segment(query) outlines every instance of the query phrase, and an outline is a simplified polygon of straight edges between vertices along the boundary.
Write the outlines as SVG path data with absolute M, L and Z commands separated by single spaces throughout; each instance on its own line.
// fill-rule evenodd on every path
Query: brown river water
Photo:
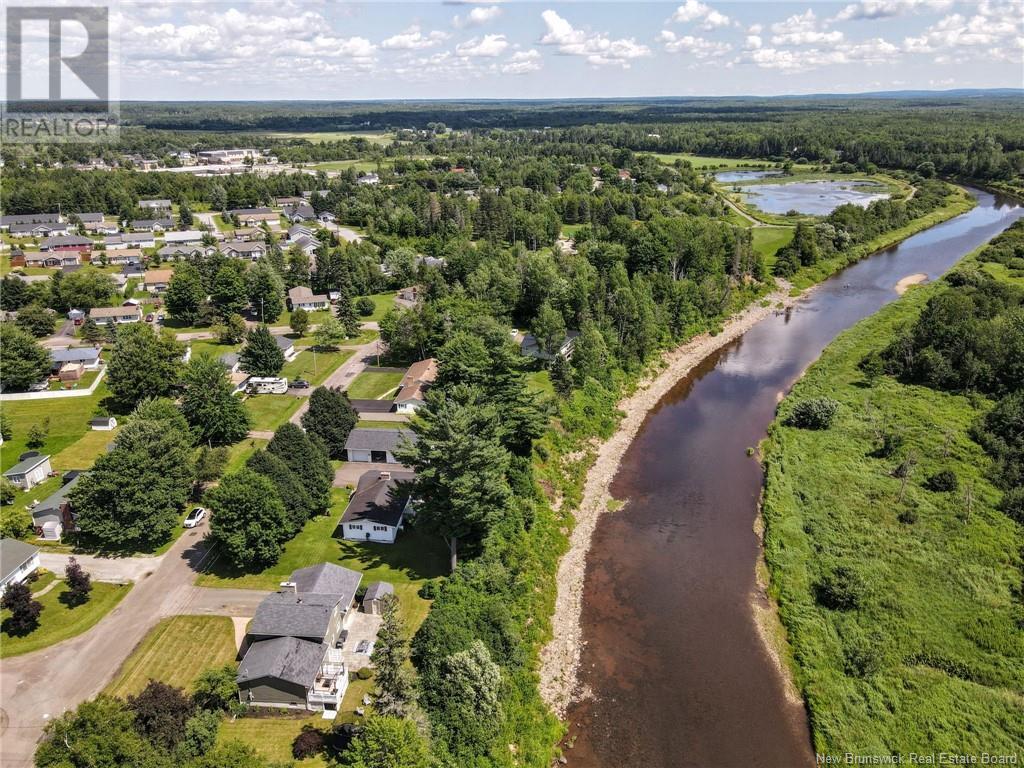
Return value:
M 978 207 L 852 266 L 820 285 L 789 311 L 768 318 L 710 357 L 677 384 L 653 409 L 623 459 L 611 492 L 628 503 L 621 511 L 604 515 L 598 522 L 588 560 L 582 615 L 584 641 L 579 680 L 595 695 L 569 709 L 569 766 L 668 768 L 794 768 L 815 764 L 804 706 L 786 697 L 782 675 L 762 645 L 751 607 L 758 592 L 754 578 L 760 543 L 753 529 L 763 473 L 746 449 L 763 439 L 779 399 L 838 333 L 897 298 L 895 285 L 902 277 L 923 272 L 933 281 L 963 257 L 1024 215 L 1024 207 L 975 189 Z

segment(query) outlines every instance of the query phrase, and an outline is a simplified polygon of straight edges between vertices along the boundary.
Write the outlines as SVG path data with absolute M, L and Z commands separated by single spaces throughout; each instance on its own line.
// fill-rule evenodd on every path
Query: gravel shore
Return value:
M 579 689 L 578 674 L 582 644 L 581 614 L 587 555 L 594 530 L 600 515 L 608 510 L 612 499 L 609 489 L 625 451 L 638 433 L 647 414 L 676 383 L 710 354 L 739 337 L 764 318 L 793 304 L 796 298 L 789 296 L 789 284 L 780 284 L 779 289 L 728 320 L 718 335 L 702 334 L 663 356 L 664 365 L 650 378 L 643 381 L 633 393 L 621 400 L 618 406 L 625 414 L 615 434 L 597 447 L 597 457 L 588 473 L 581 505 L 575 512 L 575 526 L 570 536 L 570 546 L 560 563 L 557 579 L 558 590 L 552 624 L 553 638 L 541 651 L 540 678 L 540 695 L 555 714 L 563 719 L 569 704 L 587 694 Z

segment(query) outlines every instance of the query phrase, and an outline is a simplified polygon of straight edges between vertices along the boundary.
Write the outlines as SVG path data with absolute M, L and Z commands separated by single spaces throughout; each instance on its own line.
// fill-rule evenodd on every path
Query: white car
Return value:
M 183 526 L 186 528 L 192 528 L 197 527 L 206 516 L 206 510 L 202 507 L 195 507 L 187 516 L 184 521 Z

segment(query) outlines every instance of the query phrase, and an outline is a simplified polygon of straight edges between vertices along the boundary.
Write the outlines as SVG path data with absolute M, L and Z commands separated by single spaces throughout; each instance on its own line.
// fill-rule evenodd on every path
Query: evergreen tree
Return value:
M 92 344 L 99 344 L 104 338 L 104 331 L 91 317 L 87 317 L 84 321 L 80 329 L 80 334 L 82 338 Z
M 354 306 L 350 291 L 346 285 L 339 292 L 339 296 L 336 308 L 336 316 L 342 327 L 347 338 L 358 336 L 360 329 L 360 320 Z
M 255 376 L 275 376 L 279 374 L 285 363 L 284 354 L 267 326 L 261 324 L 247 333 L 246 342 L 240 353 L 240 367 L 247 372 Z
M 11 323 L 0 323 L 0 387 L 5 391 L 14 391 L 25 390 L 46 377 L 51 369 L 52 361 L 49 352 L 39 345 L 31 335 L 24 330 Z
M 331 459 L 340 459 L 345 449 L 345 444 L 351 431 L 358 423 L 358 417 L 346 393 L 339 388 L 317 387 L 311 394 L 307 411 L 301 416 L 302 425 L 308 433 L 315 435 L 321 439 L 328 450 L 328 454 Z
M 284 300 L 284 292 L 285 288 L 283 280 L 268 261 L 260 259 L 248 272 L 246 279 L 248 301 L 253 310 L 260 313 L 260 323 L 272 323 L 276 321 L 285 309 Z
M 257 450 L 246 462 L 246 468 L 263 475 L 273 482 L 286 511 L 289 535 L 298 532 L 311 516 L 323 510 L 316 508 L 303 478 L 296 474 L 286 462 L 277 455 L 265 450 Z
M 179 226 L 182 228 L 188 228 L 192 226 L 194 221 L 193 215 L 191 209 L 185 201 L 182 201 L 179 205 Z
M 375 689 L 372 697 L 374 708 L 378 714 L 404 717 L 414 701 L 413 683 L 407 663 L 409 656 L 407 633 L 399 610 L 398 597 L 393 594 L 384 596 L 381 622 L 371 659 L 374 666 Z
M 296 424 L 287 422 L 276 430 L 274 436 L 267 446 L 267 451 L 281 458 L 303 481 L 312 501 L 314 510 L 319 513 L 325 512 L 330 506 L 330 494 L 334 476 L 334 472 L 324 447 L 318 438 L 308 435 Z
M 198 442 L 210 445 L 222 445 L 237 442 L 248 434 L 250 423 L 249 414 L 241 400 L 233 395 L 234 388 L 223 365 L 211 355 L 204 353 L 196 356 L 185 366 L 182 375 L 184 390 L 181 400 L 181 409 Z

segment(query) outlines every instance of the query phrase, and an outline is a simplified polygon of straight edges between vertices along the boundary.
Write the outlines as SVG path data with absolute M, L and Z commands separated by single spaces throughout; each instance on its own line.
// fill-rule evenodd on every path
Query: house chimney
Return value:
M 286 582 L 281 582 L 279 586 L 282 593 L 286 593 L 290 592 L 293 594 L 297 594 L 297 583 L 290 581 L 284 581 Z

